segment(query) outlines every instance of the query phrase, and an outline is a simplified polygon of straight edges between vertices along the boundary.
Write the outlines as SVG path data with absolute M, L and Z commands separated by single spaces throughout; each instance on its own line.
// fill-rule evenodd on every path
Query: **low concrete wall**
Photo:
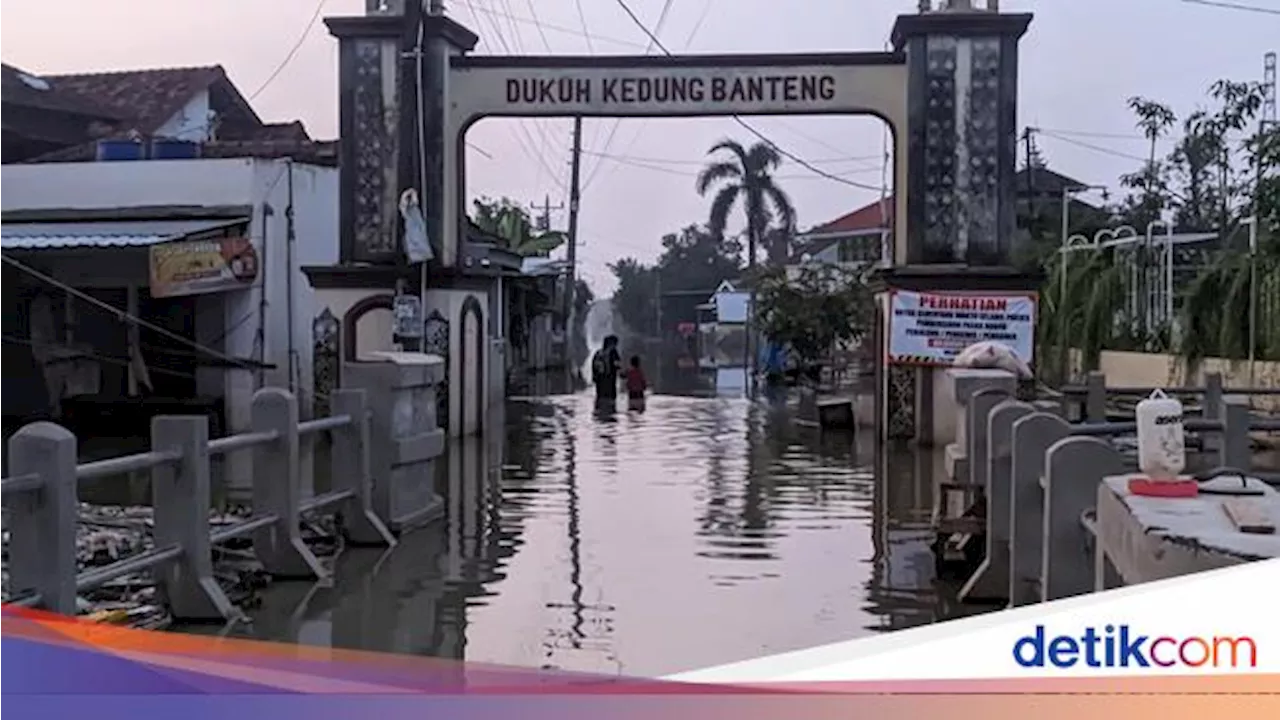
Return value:
M 1203 385 L 1205 373 L 1221 372 L 1225 388 L 1256 387 L 1280 387 L 1280 361 L 1256 361 L 1252 383 L 1249 376 L 1249 362 L 1216 358 L 1205 358 L 1199 362 L 1193 372 L 1188 372 L 1187 363 L 1177 355 L 1115 351 L 1103 351 L 1100 356 L 1099 368 L 1106 376 L 1108 386 L 1181 386 Z M 1253 408 L 1280 413 L 1280 396 L 1256 396 L 1251 398 Z

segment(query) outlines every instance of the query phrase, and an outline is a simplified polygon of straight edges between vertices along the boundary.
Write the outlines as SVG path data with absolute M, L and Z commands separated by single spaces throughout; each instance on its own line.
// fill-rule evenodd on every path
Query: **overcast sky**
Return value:
M 1002 9 L 1037 14 L 1021 46 L 1019 123 L 1046 128 L 1039 144 L 1052 167 L 1088 183 L 1111 184 L 1145 152 L 1124 100 L 1138 93 L 1169 103 L 1182 115 L 1203 101 L 1205 88 L 1215 79 L 1261 80 L 1264 52 L 1280 47 L 1280 14 L 1238 11 L 1171 0 L 1003 0 Z M 316 22 L 288 64 L 259 92 L 299 39 L 317 7 L 317 0 L 4 0 L 0 26 L 3 60 L 38 74 L 221 64 L 266 120 L 302 119 L 315 138 L 334 138 L 337 130 L 337 42 Z M 605 264 L 629 254 L 649 261 L 657 255 L 661 235 L 705 218 L 708 202 L 693 193 L 693 178 L 709 145 L 725 137 L 752 139 L 729 119 L 587 120 L 584 132 L 583 198 L 581 224 L 583 271 L 599 294 L 614 287 Z M 668 7 L 657 34 L 674 53 L 804 52 L 884 49 L 896 13 L 913 12 L 917 0 L 626 0 L 651 30 Z M 648 40 L 615 0 L 459 0 L 445 4 L 452 16 L 481 35 L 480 54 L 641 54 Z M 566 202 L 571 121 L 491 120 L 479 123 L 470 133 L 469 193 L 559 204 Z M 879 186 L 884 126 L 873 118 L 758 118 L 751 123 L 785 149 L 836 175 Z M 804 228 L 828 221 L 875 198 L 876 193 L 819 177 L 794 164 L 780 170 Z M 361 14 L 365 0 L 326 0 L 323 15 Z M 1239 3 L 1280 11 L 1280 0 L 1234 0 Z M 552 222 L 563 226 L 567 214 L 557 212 Z

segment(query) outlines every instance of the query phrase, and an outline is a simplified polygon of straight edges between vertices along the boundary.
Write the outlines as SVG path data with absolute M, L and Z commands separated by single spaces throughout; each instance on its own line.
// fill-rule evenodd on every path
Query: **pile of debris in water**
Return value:
M 154 548 L 152 507 L 134 506 L 126 507 L 82 504 L 79 510 L 76 545 L 78 573 L 105 566 Z M 172 620 L 155 596 L 157 591 L 149 571 L 143 571 L 110 581 L 76 597 L 79 616 L 95 621 L 151 629 L 166 628 Z M 215 575 L 230 600 L 247 610 L 260 602 L 258 594 L 270 581 L 252 552 L 252 542 L 248 536 L 231 539 L 213 547 Z M 314 553 L 324 561 L 330 561 L 339 549 L 338 536 L 332 515 L 302 521 L 302 536 Z M 210 532 L 240 522 L 251 516 L 251 508 L 235 507 L 226 512 L 210 512 Z M 0 539 L 4 561 L 0 591 L 6 599 L 10 596 L 8 565 L 10 536 L 6 526 Z

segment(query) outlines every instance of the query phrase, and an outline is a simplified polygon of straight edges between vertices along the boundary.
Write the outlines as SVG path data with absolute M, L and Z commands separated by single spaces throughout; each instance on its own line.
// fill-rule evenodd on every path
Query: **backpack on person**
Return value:
M 604 349 L 595 351 L 592 360 L 592 373 L 593 381 L 599 382 L 609 374 Z

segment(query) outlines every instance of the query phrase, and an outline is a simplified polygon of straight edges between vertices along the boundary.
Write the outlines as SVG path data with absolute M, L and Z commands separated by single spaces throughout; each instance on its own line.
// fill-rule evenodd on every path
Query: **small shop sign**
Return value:
M 154 245 L 149 248 L 150 292 L 152 297 L 172 297 L 242 289 L 252 286 L 258 275 L 259 261 L 250 239 L 243 237 L 228 237 L 199 240 L 182 240 Z

